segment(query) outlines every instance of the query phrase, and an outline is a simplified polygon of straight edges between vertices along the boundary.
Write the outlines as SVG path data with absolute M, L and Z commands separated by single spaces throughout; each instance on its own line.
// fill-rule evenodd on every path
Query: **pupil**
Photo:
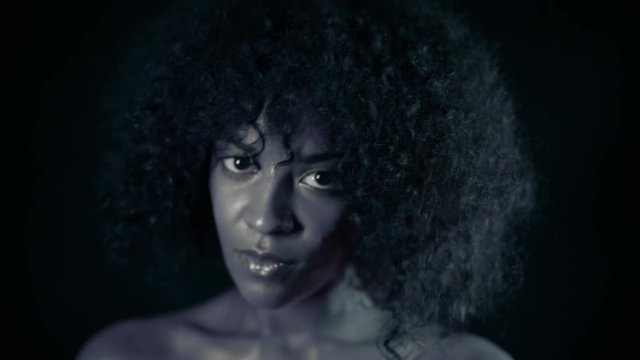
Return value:
M 332 180 L 332 175 L 326 172 L 317 172 L 314 177 L 314 180 L 320 185 L 327 185 L 331 184 Z
M 250 167 L 252 162 L 250 161 L 252 160 L 246 157 L 239 157 L 234 160 L 234 164 L 236 168 L 240 170 L 244 170 Z

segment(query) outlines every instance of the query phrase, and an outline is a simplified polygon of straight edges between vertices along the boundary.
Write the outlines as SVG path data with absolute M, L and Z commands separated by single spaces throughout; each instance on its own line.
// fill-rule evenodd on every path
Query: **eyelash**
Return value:
M 335 175 L 330 171 L 316 169 L 307 172 L 300 178 L 299 183 L 315 190 L 333 192 L 341 190 L 332 177 Z M 261 169 L 255 158 L 248 156 L 229 156 L 221 159 L 223 168 L 234 177 L 257 173 Z M 316 177 L 321 174 L 325 174 L 331 180 L 331 183 L 327 185 L 320 184 Z M 248 167 L 245 169 L 237 169 L 238 162 L 243 160 L 249 160 Z
M 326 191 L 334 192 L 340 190 L 339 187 L 333 179 L 334 174 L 332 172 L 323 170 L 313 170 L 304 174 L 299 182 L 300 183 L 311 188 Z M 328 185 L 323 185 L 318 183 L 318 179 L 314 178 L 321 174 L 325 174 L 332 182 Z M 304 180 L 309 179 L 319 185 L 313 185 Z
M 253 157 L 247 156 L 231 156 L 229 157 L 221 158 L 223 167 L 228 171 L 234 174 L 238 175 L 243 174 L 254 173 L 259 172 L 260 168 L 258 164 Z M 246 172 L 245 169 L 237 169 L 237 162 L 243 160 L 249 160 L 248 166 L 254 168 Z

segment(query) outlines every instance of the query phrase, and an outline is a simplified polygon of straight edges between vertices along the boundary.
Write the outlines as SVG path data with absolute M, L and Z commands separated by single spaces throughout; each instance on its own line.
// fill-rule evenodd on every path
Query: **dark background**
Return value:
M 594 1 L 492 0 L 479 1 L 457 0 L 458 8 L 468 12 L 471 24 L 496 44 L 502 67 L 515 94 L 539 178 L 539 204 L 530 233 L 526 237 L 529 259 L 524 286 L 513 305 L 500 315 L 504 320 L 482 325 L 477 329 L 509 351 L 517 359 L 558 359 L 637 358 L 638 284 L 635 267 L 640 263 L 635 222 L 638 179 L 631 174 L 639 166 L 635 151 L 637 117 L 630 104 L 638 95 L 631 80 L 634 12 L 621 2 Z M 100 90 L 114 74 L 118 58 L 139 24 L 157 13 L 165 1 L 79 0 L 37 1 L 2 9 L 2 46 L 3 69 L 2 90 L 2 187 L 6 200 L 2 241 L 6 247 L 3 276 L 4 328 L 10 335 L 4 352 L 18 351 L 12 358 L 71 359 L 85 340 L 100 328 L 119 319 L 153 313 L 204 298 L 227 285 L 225 274 L 211 274 L 212 286 L 183 295 L 182 300 L 172 302 L 158 292 L 106 266 L 98 244 L 96 203 L 92 186 L 97 168 L 99 132 L 96 128 L 95 112 L 100 106 Z

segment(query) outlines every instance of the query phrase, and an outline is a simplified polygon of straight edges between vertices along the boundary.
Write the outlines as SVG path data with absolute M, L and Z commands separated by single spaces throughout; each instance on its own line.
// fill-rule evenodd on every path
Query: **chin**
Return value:
M 313 283 L 321 286 L 304 286 L 305 281 L 309 285 L 309 281 L 292 280 L 287 282 L 273 282 L 265 281 L 260 279 L 251 281 L 245 278 L 240 278 L 235 281 L 236 288 L 245 300 L 251 305 L 256 308 L 273 310 L 297 304 L 312 296 L 323 288 L 322 283 Z
M 272 284 L 263 284 L 257 283 L 245 284 L 247 283 L 241 285 L 237 284 L 235 285 L 242 296 L 248 303 L 257 308 L 268 309 L 276 309 L 284 307 L 296 301 L 290 298 L 292 297 L 286 295 L 286 291 L 279 286 Z

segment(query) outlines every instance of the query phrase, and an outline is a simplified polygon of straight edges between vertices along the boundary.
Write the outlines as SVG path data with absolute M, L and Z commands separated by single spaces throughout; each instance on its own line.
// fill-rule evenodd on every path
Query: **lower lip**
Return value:
M 243 253 L 237 253 L 240 261 L 246 268 L 251 273 L 262 278 L 273 278 L 281 276 L 289 272 L 292 268 L 294 264 L 282 262 L 264 261 L 250 255 Z

